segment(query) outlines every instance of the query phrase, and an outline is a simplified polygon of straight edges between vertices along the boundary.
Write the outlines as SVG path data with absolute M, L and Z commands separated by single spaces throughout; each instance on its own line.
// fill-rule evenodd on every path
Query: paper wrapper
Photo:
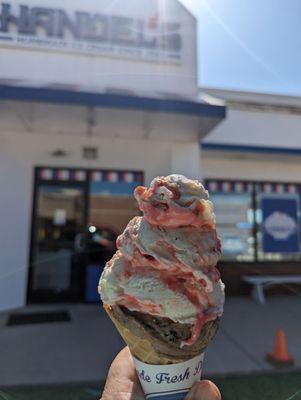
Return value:
M 204 353 L 203 353 L 189 360 L 177 364 L 159 365 L 146 364 L 133 356 L 134 361 L 139 379 L 147 400 L 184 400 L 188 392 L 195 382 L 200 380 L 202 371 Z

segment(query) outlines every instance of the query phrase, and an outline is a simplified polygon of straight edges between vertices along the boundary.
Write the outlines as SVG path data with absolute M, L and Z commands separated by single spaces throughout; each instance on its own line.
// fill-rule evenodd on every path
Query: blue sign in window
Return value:
M 262 247 L 264 252 L 271 253 L 295 253 L 300 251 L 299 238 L 300 231 L 298 214 L 299 204 L 299 198 L 295 195 L 262 195 L 261 199 L 262 221 Z

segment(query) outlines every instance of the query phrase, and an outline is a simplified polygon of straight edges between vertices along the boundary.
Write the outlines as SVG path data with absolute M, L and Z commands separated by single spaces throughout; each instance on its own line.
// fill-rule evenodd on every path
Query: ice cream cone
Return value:
M 136 367 L 137 374 L 147 399 L 158 400 L 162 398 L 170 398 L 184 399 L 189 390 L 201 376 L 204 352 L 217 331 L 224 304 L 224 286 L 220 278 L 216 265 L 221 253 L 221 243 L 215 228 L 215 217 L 208 193 L 200 183 L 178 175 L 171 175 L 167 177 L 158 177 L 153 180 L 149 188 L 137 187 L 134 194 L 144 215 L 132 219 L 116 242 L 118 250 L 113 257 L 106 265 L 99 283 L 99 291 L 106 311 L 130 350 Z
M 141 361 L 147 364 L 158 365 L 175 364 L 183 362 L 203 353 L 216 333 L 218 328 L 218 320 L 212 321 L 206 324 L 198 341 L 198 345 L 193 353 L 185 348 L 171 349 L 163 342 L 160 343 L 159 340 L 150 333 L 140 324 L 132 318 L 121 313 L 118 313 L 110 306 L 105 303 L 104 308 L 119 332 L 125 342 L 129 347 L 132 355 Z
M 114 316 L 112 309 L 109 305 L 105 305 L 104 308 L 122 337 L 125 342 L 128 346 L 130 350 L 132 355 L 145 363 L 162 365 L 174 363 L 174 359 L 169 358 L 158 354 L 152 345 L 151 341 L 145 338 L 140 338 L 134 334 L 128 329 L 123 326 Z

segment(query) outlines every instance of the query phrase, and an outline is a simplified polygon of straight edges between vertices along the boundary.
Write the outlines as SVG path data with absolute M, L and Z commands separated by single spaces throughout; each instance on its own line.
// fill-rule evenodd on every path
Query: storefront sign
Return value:
M 261 199 L 262 219 L 262 246 L 264 252 L 281 253 L 288 253 L 299 252 L 300 248 L 299 241 L 299 222 L 298 218 L 299 200 L 297 196 L 293 195 L 263 195 Z
M 171 22 L 163 21 L 158 13 L 145 18 L 134 18 L 118 15 L 108 15 L 100 13 L 94 13 L 76 10 L 71 11 L 61 8 L 43 7 L 43 2 L 36 6 L 30 6 L 12 1 L 0 3 L 0 43 L 10 46 L 25 47 L 66 52 L 73 52 L 129 58 L 157 62 L 181 62 L 182 39 L 181 32 L 181 24 L 175 21 Z

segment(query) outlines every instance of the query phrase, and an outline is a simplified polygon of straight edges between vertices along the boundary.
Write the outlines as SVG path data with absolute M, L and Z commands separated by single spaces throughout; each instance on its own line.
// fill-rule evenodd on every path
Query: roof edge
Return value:
M 198 19 L 197 18 L 191 10 L 190 12 L 190 10 L 187 6 L 183 4 L 181 0 L 177 0 L 178 4 L 180 4 L 180 5 L 187 14 L 189 14 L 194 20 L 196 24 L 197 22 Z
M 80 92 L 68 90 L 58 89 L 40 88 L 2 85 L 1 85 L 0 86 L 0 100 L 14 100 L 34 102 L 40 102 L 70 105 L 78 105 L 94 107 L 116 108 L 125 109 L 132 109 L 144 111 L 175 113 L 199 116 L 203 116 L 213 118 L 220 120 L 224 119 L 226 115 L 226 108 L 223 106 L 218 106 L 194 101 L 174 99 L 162 99 L 119 94 Z
M 257 102 L 262 104 L 281 105 L 296 105 L 301 106 L 301 96 L 268 92 L 249 91 L 239 90 L 229 88 L 207 87 L 200 87 L 199 90 L 200 96 L 204 95 L 208 95 L 215 98 L 224 100 L 226 102 L 233 102 L 248 103 Z
M 301 148 L 276 147 L 266 146 L 244 145 L 227 144 L 219 143 L 208 143 L 204 143 L 200 143 L 203 150 L 216 151 L 228 152 L 245 153 L 250 153 L 273 154 L 280 154 L 300 156 L 301 154 Z

